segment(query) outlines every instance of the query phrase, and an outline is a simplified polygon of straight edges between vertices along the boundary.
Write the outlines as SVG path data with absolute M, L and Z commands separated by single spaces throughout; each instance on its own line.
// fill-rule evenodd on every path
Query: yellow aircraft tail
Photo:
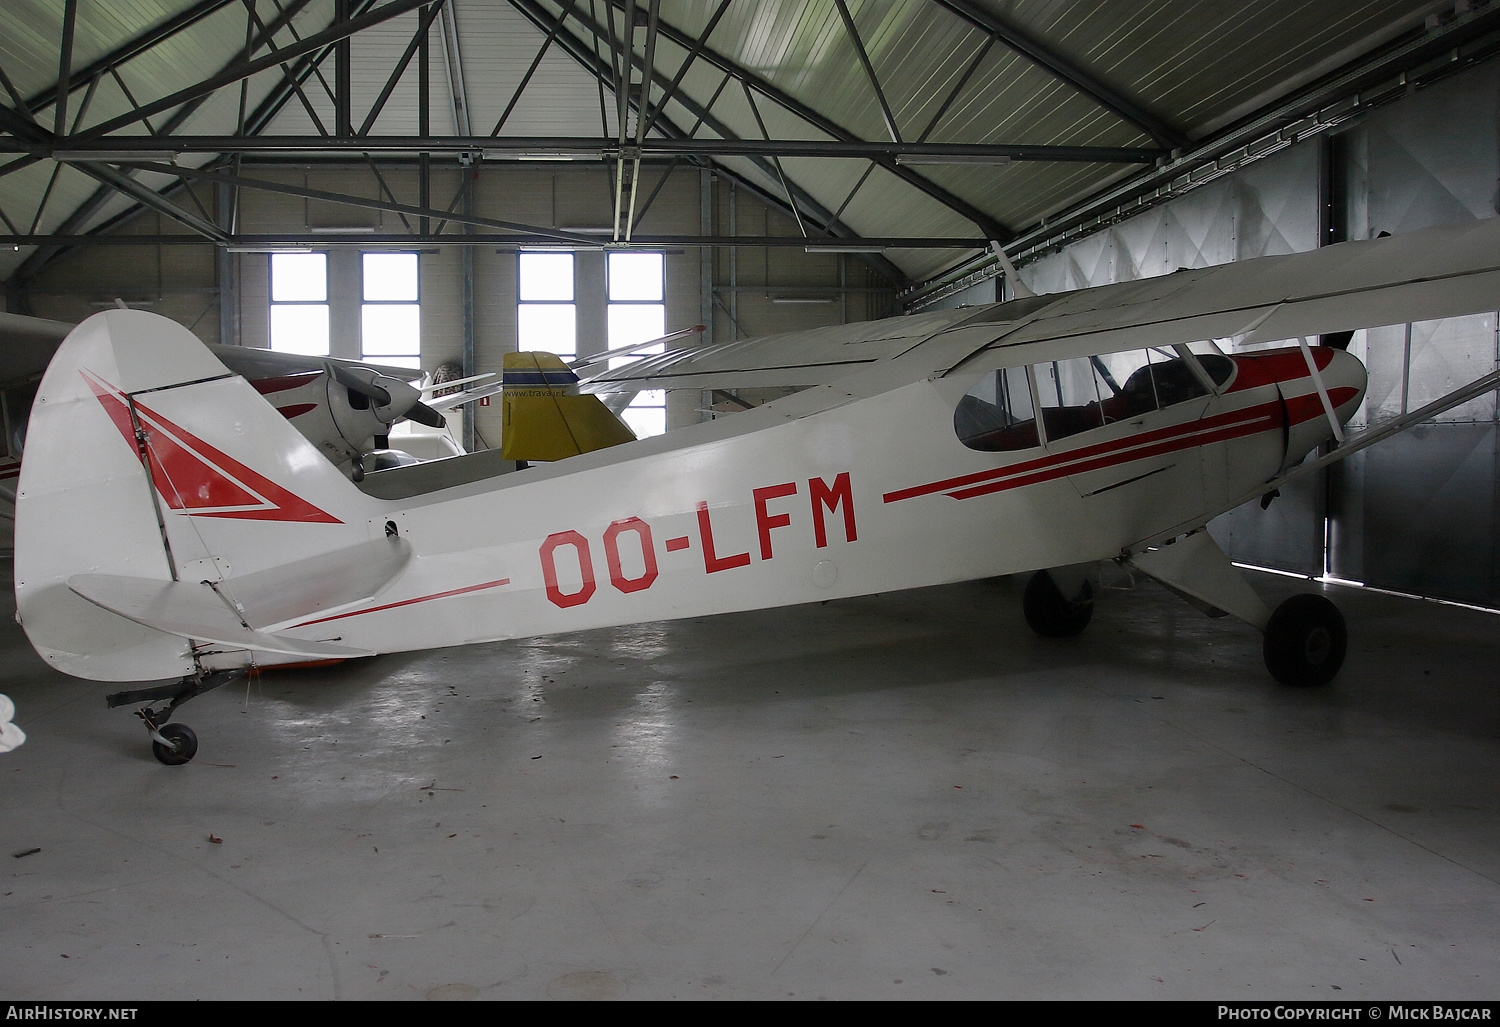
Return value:
M 502 379 L 502 457 L 525 461 L 554 461 L 635 440 L 633 432 L 595 396 L 577 394 L 575 387 L 580 379 L 557 356 L 544 352 L 517 352 L 504 355 Z

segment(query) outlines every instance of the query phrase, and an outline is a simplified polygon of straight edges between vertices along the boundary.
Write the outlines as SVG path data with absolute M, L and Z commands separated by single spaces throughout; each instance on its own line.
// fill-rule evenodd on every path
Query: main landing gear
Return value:
M 1166 543 L 1122 557 L 1115 565 L 1145 573 L 1211 617 L 1231 615 L 1263 632 L 1263 657 L 1267 670 L 1281 685 L 1307 687 L 1327 684 L 1339 673 L 1347 653 L 1347 633 L 1343 616 L 1332 602 L 1320 595 L 1304 594 L 1285 599 L 1273 612 L 1261 600 L 1206 531 L 1198 530 Z M 1024 591 L 1023 608 L 1028 625 L 1041 637 L 1076 637 L 1085 629 L 1092 615 L 1093 599 L 1090 577 L 1075 566 L 1034 573 Z
M 1078 595 L 1071 599 L 1065 596 L 1049 572 L 1042 569 L 1031 576 L 1023 596 L 1023 612 L 1028 625 L 1039 636 L 1047 638 L 1075 637 L 1083 632 L 1092 617 L 1093 609 L 1092 587 L 1085 580 Z
M 106 698 L 109 708 L 145 703 L 135 714 L 142 720 L 150 737 L 153 755 L 165 766 L 178 766 L 190 762 L 198 750 L 198 740 L 192 729 L 183 724 L 167 723 L 177 708 L 188 700 L 227 683 L 244 674 L 240 669 L 190 675 L 175 684 L 113 693 Z M 151 704 L 163 700 L 170 700 L 165 707 L 153 711 Z
M 1347 634 L 1343 615 L 1332 602 L 1320 595 L 1302 594 L 1286 599 L 1273 612 L 1264 630 L 1263 655 L 1267 669 L 1276 680 L 1285 685 L 1299 687 L 1324 685 L 1331 681 L 1341 667 L 1347 651 Z

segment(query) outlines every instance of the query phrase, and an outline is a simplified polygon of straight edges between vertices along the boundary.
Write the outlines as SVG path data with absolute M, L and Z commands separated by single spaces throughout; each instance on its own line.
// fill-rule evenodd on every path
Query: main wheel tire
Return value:
M 1085 583 L 1082 601 L 1075 601 L 1065 598 L 1049 573 L 1044 570 L 1035 573 L 1028 582 L 1023 597 L 1023 611 L 1028 625 L 1039 636 L 1050 638 L 1074 637 L 1082 633 L 1092 617 L 1093 604 L 1090 587 Z
M 196 753 L 198 742 L 192 729 L 182 724 L 168 724 L 158 728 L 158 733 L 172 744 L 170 748 L 153 739 L 152 746 L 153 755 L 164 765 L 173 766 L 183 765 L 191 761 Z
M 1320 595 L 1304 594 L 1291 597 L 1279 605 L 1273 613 L 1264 633 L 1263 651 L 1266 668 L 1279 683 L 1295 687 L 1307 687 L 1327 684 L 1337 675 L 1344 661 L 1347 649 L 1347 633 L 1343 616 L 1332 602 Z

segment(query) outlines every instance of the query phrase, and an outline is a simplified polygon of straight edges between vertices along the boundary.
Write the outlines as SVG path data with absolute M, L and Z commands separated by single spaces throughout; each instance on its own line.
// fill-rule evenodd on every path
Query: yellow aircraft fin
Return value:
M 530 461 L 554 461 L 635 440 L 633 432 L 595 396 L 576 394 L 577 376 L 555 355 L 540 351 L 508 353 L 504 355 L 502 378 L 502 456 L 507 459 Z

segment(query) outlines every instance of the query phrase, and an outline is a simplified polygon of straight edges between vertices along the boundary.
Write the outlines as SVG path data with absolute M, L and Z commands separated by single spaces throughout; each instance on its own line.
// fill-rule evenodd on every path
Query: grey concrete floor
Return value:
M 1286 690 L 1264 675 L 1257 634 L 1231 621 L 1209 621 L 1152 584 L 1101 604 L 1085 637 L 1058 643 L 1032 637 L 1019 616 L 1020 581 L 999 580 L 771 611 L 358 661 L 327 670 L 268 673 L 193 701 L 181 713 L 202 741 L 198 760 L 180 769 L 159 766 L 129 711 L 105 709 L 107 686 L 64 678 L 41 666 L 5 609 L 0 636 L 0 689 L 12 696 L 29 742 L 0 759 L 0 991 L 7 999 L 902 998 L 1493 999 L 1500 996 L 1500 617 L 1349 589 L 1330 589 L 1351 622 L 1351 656 L 1340 679 L 1324 690 Z M 1271 599 L 1309 586 L 1263 574 L 1254 583 Z

